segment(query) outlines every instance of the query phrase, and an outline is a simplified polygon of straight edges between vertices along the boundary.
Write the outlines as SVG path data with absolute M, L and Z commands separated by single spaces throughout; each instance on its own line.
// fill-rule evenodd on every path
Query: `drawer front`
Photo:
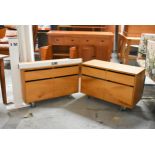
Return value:
M 51 73 L 51 77 L 57 77 L 69 75 L 79 74 L 79 66 L 74 66 L 72 67 L 65 67 L 52 69 Z
M 93 96 L 97 98 L 104 99 L 104 95 L 106 92 L 105 85 L 105 81 L 103 80 L 98 79 L 82 75 L 81 80 L 81 92 L 91 96 Z
M 49 79 L 51 80 L 42 80 L 38 81 L 26 82 L 25 87 L 25 101 L 28 102 L 32 102 L 41 100 L 48 99 L 53 97 L 53 80 Z
M 53 94 L 54 92 L 54 97 L 56 97 L 68 95 L 73 93 L 77 93 L 78 91 L 79 76 L 75 75 L 77 76 L 70 76 L 66 77 L 56 78 L 52 79 L 54 80 L 54 89 Z
M 50 36 L 49 41 L 50 44 L 59 45 L 65 45 L 66 43 L 66 38 L 64 37 L 51 37 Z
M 133 76 L 123 74 L 112 72 L 107 71 L 106 76 L 107 80 L 113 81 L 116 82 L 123 84 L 130 85 L 130 86 L 134 86 L 135 84 L 135 77 Z
M 105 77 L 106 75 L 106 71 L 104 70 L 97 69 L 88 67 L 82 66 L 82 74 L 83 74 L 95 77 L 103 79 L 107 78 Z
M 104 39 L 100 38 L 96 38 L 94 37 L 95 38 L 91 37 L 86 38 L 84 37 L 80 39 L 80 44 L 87 45 L 103 45 L 107 44 L 107 40 L 103 38 Z
M 104 99 L 107 101 L 121 105 L 128 105 L 132 106 L 133 102 L 133 87 L 123 85 L 114 83 L 112 82 L 105 81 L 106 93 L 104 95 Z
M 68 45 L 74 45 L 78 44 L 80 39 L 77 37 L 65 37 L 65 44 Z
M 53 37 L 55 38 L 50 38 L 50 43 L 56 45 L 75 45 L 79 43 L 79 38 L 73 37 Z
M 105 46 L 109 44 L 109 40 L 110 42 L 111 40 L 103 38 L 96 38 L 95 43 L 96 44 L 100 46 Z
M 51 69 L 48 69 L 44 70 L 40 70 L 30 71 L 24 72 L 24 75 L 25 81 L 35 80 L 49 78 L 51 77 Z
M 102 99 L 106 101 L 120 105 L 127 105 L 132 106 L 133 92 L 133 87 L 123 85 L 110 82 L 102 80 L 89 77 L 85 76 L 82 76 L 82 79 L 81 92 L 94 97 Z

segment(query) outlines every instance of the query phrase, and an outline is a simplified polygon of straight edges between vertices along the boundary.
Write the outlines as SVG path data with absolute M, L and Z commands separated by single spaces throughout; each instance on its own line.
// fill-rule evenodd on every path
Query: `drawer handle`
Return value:
M 89 42 L 89 40 L 85 40 L 88 42 Z
M 101 42 L 104 42 L 104 40 L 101 40 Z
M 59 41 L 59 39 L 56 39 L 56 41 Z
M 75 41 L 73 39 L 70 41 Z

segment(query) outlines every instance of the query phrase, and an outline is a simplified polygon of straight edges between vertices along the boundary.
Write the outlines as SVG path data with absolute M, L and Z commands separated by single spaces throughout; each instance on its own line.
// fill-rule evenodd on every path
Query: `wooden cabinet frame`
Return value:
M 97 59 L 106 61 L 110 61 L 111 55 L 113 48 L 113 40 L 114 34 L 111 32 L 100 32 L 82 31 L 51 31 L 47 33 L 48 35 L 48 45 L 50 45 L 52 47 L 56 45 L 59 46 L 75 46 L 77 50 L 78 56 L 78 58 L 82 58 L 84 62 L 85 61 L 91 60 L 93 59 Z M 53 50 L 53 48 L 51 48 L 51 51 L 47 51 L 46 55 L 51 55 L 47 52 L 51 52 L 53 55 L 58 55 L 58 53 L 54 53 Z
M 76 65 L 69 65 L 53 67 L 34 68 L 24 69 L 21 70 L 22 81 L 23 91 L 23 97 L 25 102 L 28 103 L 53 98 L 67 95 L 78 92 L 79 90 L 79 70 L 80 72 L 79 64 L 74 64 Z
M 122 106 L 122 107 L 133 108 L 135 105 L 141 98 L 143 91 L 145 76 L 145 70 L 140 67 L 131 66 L 109 62 L 98 60 L 92 60 L 81 64 L 75 64 L 49 67 L 21 69 L 22 80 L 23 90 L 23 97 L 25 102 L 28 103 L 53 98 L 67 95 L 81 91 L 81 92 L 94 97 Z M 81 83 L 79 80 L 79 76 L 81 73 Z
M 145 75 L 145 71 L 143 68 L 125 65 L 108 62 L 106 62 L 98 60 L 94 60 L 83 63 L 82 68 L 81 92 L 94 97 L 122 106 L 122 107 L 133 108 L 135 105 L 141 98 L 143 91 Z

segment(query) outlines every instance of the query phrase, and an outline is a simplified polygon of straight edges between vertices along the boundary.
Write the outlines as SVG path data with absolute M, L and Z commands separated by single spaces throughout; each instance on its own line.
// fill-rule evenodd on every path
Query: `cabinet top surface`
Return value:
M 82 63 L 82 59 L 81 58 L 73 59 L 65 58 L 67 59 L 57 59 L 47 60 L 41 61 L 29 62 L 25 62 L 19 63 L 19 68 L 24 70 L 27 69 L 33 69 L 31 70 L 38 68 L 38 69 L 45 68 L 53 68 L 67 66 L 78 65 Z
M 50 35 L 54 36 L 52 35 L 60 35 L 58 36 L 64 35 L 68 35 L 66 36 L 73 35 L 80 36 L 81 35 L 92 36 L 90 35 L 97 36 L 104 36 L 102 35 L 107 36 L 111 36 L 115 35 L 111 32 L 101 32 L 87 31 L 50 31 L 47 33 L 50 37 Z
M 84 65 L 97 68 L 109 70 L 113 71 L 120 72 L 128 74 L 132 74 L 133 75 L 138 74 L 146 69 L 142 68 L 142 67 L 131 66 L 122 64 L 119 64 L 111 62 L 104 61 L 98 60 L 92 60 L 90 61 L 84 62 L 83 65 Z

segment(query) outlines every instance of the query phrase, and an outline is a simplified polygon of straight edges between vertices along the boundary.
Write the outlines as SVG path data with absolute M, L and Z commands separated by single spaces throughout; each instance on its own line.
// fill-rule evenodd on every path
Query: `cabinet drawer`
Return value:
M 107 81 L 102 80 L 89 77 L 85 76 L 82 76 L 82 80 L 81 91 L 82 92 L 88 95 L 105 100 L 106 101 L 120 105 L 132 105 L 133 95 L 133 87 L 123 85 Z
M 49 39 L 50 44 L 58 45 L 62 45 L 66 44 L 66 40 L 65 37 L 54 37 Z
M 134 76 L 127 75 L 113 72 L 107 71 L 106 76 L 107 80 L 108 80 L 116 82 L 123 84 L 130 85 L 130 86 L 134 86 L 135 78 Z
M 32 102 L 41 100 L 51 98 L 53 97 L 53 80 L 51 79 L 47 80 L 42 80 L 38 81 L 26 82 L 25 87 L 25 98 L 26 102 Z
M 128 86 L 115 83 L 107 81 L 105 81 L 106 94 L 105 92 L 104 97 L 104 98 L 107 102 L 108 101 L 112 103 L 115 103 L 121 105 L 132 105 L 133 95 L 133 87 Z
M 108 44 L 109 44 L 109 39 L 101 38 L 96 38 L 95 43 L 100 46 L 104 46 Z
M 93 96 L 97 98 L 104 99 L 104 94 L 107 93 L 105 87 L 105 81 L 103 80 L 98 79 L 82 75 L 81 80 L 81 92 L 91 96 Z
M 107 44 L 107 40 L 106 39 L 94 38 L 81 38 L 81 39 L 80 43 L 84 45 L 103 45 Z
M 79 74 L 79 66 L 74 66 L 72 67 L 65 67 L 52 69 L 51 73 L 51 77 L 57 77 L 69 75 Z
M 76 37 L 65 37 L 65 44 L 68 45 L 74 45 L 78 44 L 80 39 Z
M 78 92 L 78 88 L 79 78 L 76 74 L 76 76 L 71 76 L 65 77 L 55 78 L 53 79 L 54 83 L 54 90 L 53 94 L 54 92 L 54 97 L 64 96 L 67 95 Z
M 38 70 L 28 71 L 24 72 L 24 75 L 25 81 L 35 80 L 49 78 L 51 77 L 51 69 L 47 69 L 43 70 Z
M 79 38 L 71 37 L 53 37 L 55 38 L 50 38 L 50 40 L 51 44 L 58 45 L 74 45 L 78 44 L 79 40 Z
M 82 69 L 82 74 L 83 74 L 95 77 L 103 79 L 107 78 L 106 77 L 105 78 L 106 74 L 105 70 L 102 70 L 88 67 L 83 66 Z

